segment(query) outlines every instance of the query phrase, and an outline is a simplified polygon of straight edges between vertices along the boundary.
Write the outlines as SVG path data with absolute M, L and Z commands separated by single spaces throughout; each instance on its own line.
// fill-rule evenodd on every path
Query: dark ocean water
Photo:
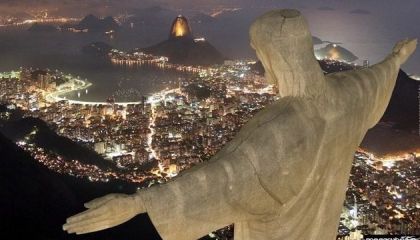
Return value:
M 0 31 L 0 71 L 8 71 L 17 69 L 20 67 L 27 67 L 57 69 L 61 71 L 87 80 L 94 84 L 88 90 L 88 94 L 83 90 L 78 98 L 78 91 L 68 95 L 69 98 L 90 101 L 103 101 L 114 94 L 116 100 L 123 101 L 133 101 L 141 99 L 141 96 L 163 89 L 172 83 L 185 76 L 185 74 L 148 67 L 134 67 L 114 66 L 104 57 L 94 56 L 85 54 L 81 52 L 82 47 L 92 42 L 99 41 L 106 41 L 110 44 L 114 44 L 107 37 L 100 34 L 80 34 L 60 32 L 48 33 L 29 32 L 22 28 L 2 28 Z

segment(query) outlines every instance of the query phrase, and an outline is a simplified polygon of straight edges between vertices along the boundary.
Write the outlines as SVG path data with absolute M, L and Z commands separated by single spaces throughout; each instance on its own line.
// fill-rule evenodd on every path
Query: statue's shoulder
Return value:
M 291 125 L 300 124 L 307 121 L 314 121 L 321 120 L 321 114 L 318 110 L 318 104 L 312 101 L 312 100 L 294 97 L 286 97 L 280 99 L 266 107 L 266 108 L 257 114 L 250 122 L 255 121 L 258 126 L 269 125 L 276 125 L 288 128 L 290 124 Z
M 242 145 L 242 148 L 248 151 L 254 149 L 256 150 L 274 146 L 277 148 L 285 147 L 288 145 L 295 145 L 296 141 L 300 142 L 315 134 L 321 129 L 325 123 L 321 115 L 318 111 L 316 104 L 308 100 L 291 97 L 285 97 L 269 105 L 257 114 L 245 124 L 232 142 L 230 149 L 237 148 L 238 145 Z M 262 142 L 263 144 L 262 148 L 259 147 Z
M 362 68 L 358 69 L 355 69 L 327 74 L 325 77 L 327 82 L 331 83 L 335 88 L 340 87 L 344 89 L 344 90 L 348 90 L 349 87 L 355 86 L 366 81 L 371 82 L 372 78 L 376 77 L 376 75 L 374 71 L 373 72 L 371 68 Z M 357 90 L 359 91 L 361 90 L 357 88 L 353 90 Z
M 333 73 L 326 75 L 326 80 L 331 90 L 330 93 L 333 100 L 336 105 L 340 105 L 343 107 L 340 109 L 334 109 L 338 112 L 342 112 L 344 114 L 353 114 L 354 112 L 361 111 L 366 108 L 367 104 L 371 103 L 374 97 L 375 96 L 371 96 L 376 92 L 377 86 L 374 80 L 377 76 L 368 68 L 358 69 L 345 71 L 341 72 Z

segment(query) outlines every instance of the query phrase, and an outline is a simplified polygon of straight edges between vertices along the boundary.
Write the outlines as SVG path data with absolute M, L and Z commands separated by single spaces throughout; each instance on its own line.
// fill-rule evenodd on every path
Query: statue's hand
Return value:
M 138 214 L 145 212 L 145 208 L 140 198 L 136 195 L 116 194 L 110 194 L 103 197 L 92 200 L 91 202 L 85 203 L 85 207 L 89 209 L 67 219 L 66 224 L 63 225 L 63 229 L 69 233 L 83 234 L 98 231 L 116 226 L 129 220 Z
M 402 64 L 406 62 L 409 57 L 413 54 L 416 48 L 417 44 L 417 39 L 408 39 L 400 41 L 394 46 L 393 51 L 393 53 L 399 58 L 400 64 Z

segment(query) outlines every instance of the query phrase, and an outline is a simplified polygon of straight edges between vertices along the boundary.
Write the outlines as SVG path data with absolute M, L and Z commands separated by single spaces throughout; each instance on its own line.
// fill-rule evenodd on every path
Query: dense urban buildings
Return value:
M 260 110 L 277 99 L 271 86 L 266 84 L 259 63 L 255 63 L 254 51 L 249 46 L 248 34 L 249 24 L 259 13 L 275 8 L 300 8 L 308 17 L 314 30 L 315 56 L 323 59 L 320 63 L 325 74 L 373 65 L 392 49 L 392 44 L 401 38 L 418 36 L 418 28 L 412 24 L 420 15 L 417 0 L 400 2 L 381 0 L 325 3 L 321 1 L 233 1 L 200 1 L 170 1 L 170 6 L 146 6 L 128 4 L 126 0 L 94 1 L 50 1 L 41 1 L 16 1 L 12 3 L 0 3 L 0 136 L 0 140 L 7 139 L 31 157 L 31 162 L 59 178 L 71 179 L 76 185 L 111 186 L 118 190 L 123 185 L 139 189 L 168 181 L 183 171 L 208 160 L 233 138 L 241 127 Z M 365 234 L 420 235 L 419 177 L 419 144 L 417 122 L 410 126 L 411 136 L 404 135 L 408 123 L 382 121 L 356 152 L 337 236 L 341 240 L 360 240 Z M 417 119 L 418 97 L 410 93 L 419 91 L 416 84 L 401 84 L 401 89 L 411 90 L 399 93 L 404 101 L 416 102 L 414 111 L 396 104 L 398 119 Z M 206 239 L 233 239 L 233 225 L 210 234 Z M 418 79 L 418 54 L 403 69 L 414 79 Z M 14 194 L 30 185 L 25 181 L 22 189 L 15 186 L 15 182 L 3 181 L 1 188 Z M 111 89 L 93 100 L 87 100 L 86 96 L 92 96 L 99 87 Z M 17 174 L 18 178 L 30 178 L 29 184 L 37 185 L 31 174 Z M 159 85 L 161 76 L 173 74 Z M 22 217 L 33 213 L 22 208 Z M 31 203 L 43 202 L 43 198 L 31 199 Z M 2 231 L 7 226 L 0 221 Z M 68 234 L 63 239 L 72 238 Z
M 65 93 L 73 91 L 86 91 L 90 83 L 57 71 L 22 68 L 17 71 L 0 74 L 0 85 L 3 90 L 0 96 L 0 100 L 9 110 L 20 109 L 24 111 L 24 117 L 42 118 L 57 134 L 66 137 L 103 156 L 103 161 L 111 162 L 116 168 L 103 168 L 73 159 L 67 159 L 54 152 L 48 151 L 36 145 L 33 139 L 37 134 L 36 128 L 15 143 L 27 151 L 41 164 L 56 172 L 95 181 L 109 182 L 116 179 L 137 183 L 142 187 L 159 182 L 163 182 L 175 176 L 180 172 L 210 158 L 235 136 L 236 132 L 257 112 L 276 99 L 272 86 L 265 84 L 263 77 L 254 70 L 254 62 L 240 61 L 226 61 L 224 65 L 196 68 L 189 66 L 169 64 L 175 71 L 190 71 L 190 77 L 177 83 L 177 87 L 162 90 L 131 103 L 116 102 L 112 99 L 99 103 L 69 100 L 64 97 Z M 414 234 L 418 232 L 418 196 L 419 180 L 417 180 L 419 159 L 416 152 L 401 154 L 393 159 L 377 159 L 373 154 L 361 149 L 356 154 L 346 200 L 343 210 L 339 234 L 342 239 L 359 239 L 362 233 Z M 355 68 L 355 66 L 326 59 L 323 63 L 327 65 L 330 70 Z M 7 111 L 1 114 L 2 121 L 7 121 L 8 115 Z M 158 63 L 162 67 L 170 63 L 164 62 Z M 145 56 L 141 53 L 137 56 Z

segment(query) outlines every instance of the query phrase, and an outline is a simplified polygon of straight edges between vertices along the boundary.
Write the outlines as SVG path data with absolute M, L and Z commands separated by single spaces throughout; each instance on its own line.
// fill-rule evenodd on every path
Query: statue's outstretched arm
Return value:
M 239 155 L 237 151 L 228 151 L 222 150 L 208 162 L 203 163 L 188 170 L 166 183 L 141 190 L 132 195 L 112 194 L 85 204 L 89 210 L 69 218 L 63 228 L 70 233 L 82 234 L 101 230 L 118 225 L 141 213 L 147 212 L 162 238 L 166 240 L 177 239 L 197 239 L 213 231 L 238 221 L 265 214 L 265 205 L 274 202 L 261 187 L 253 166 L 247 159 Z M 235 141 L 231 141 L 226 147 L 238 143 Z M 261 202 L 259 198 L 265 198 Z
M 137 194 L 143 201 L 151 220 L 163 239 L 168 240 L 194 240 L 204 236 L 211 232 L 239 221 L 253 218 L 265 214 L 265 207 L 273 201 L 261 187 L 253 166 L 247 159 L 236 152 L 221 151 L 210 161 L 190 169 L 180 176 L 165 184 L 142 190 Z M 260 202 L 260 198 L 266 199 Z
M 417 39 L 407 40 L 403 40 L 397 43 L 394 48 L 392 53 L 386 57 L 386 59 L 379 63 L 374 65 L 366 70 L 367 71 L 373 72 L 373 74 L 367 76 L 372 76 L 372 79 L 366 79 L 372 82 L 372 86 L 376 88 L 376 92 L 372 95 L 373 99 L 367 99 L 374 102 L 373 110 L 369 113 L 371 117 L 368 123 L 368 127 L 370 128 L 376 125 L 382 117 L 386 110 L 389 104 L 398 75 L 401 65 L 405 63 L 410 56 L 412 55 L 416 48 L 417 43 Z
M 397 43 L 394 48 L 392 53 L 387 56 L 384 60 L 368 68 L 342 73 L 355 84 L 357 94 L 354 96 L 362 100 L 363 109 L 366 110 L 362 113 L 366 116 L 368 129 L 375 126 L 382 117 L 389 103 L 396 81 L 399 71 L 401 65 L 412 55 L 416 48 L 417 43 L 417 39 L 410 40 L 403 40 Z M 341 78 L 339 73 L 337 78 Z
M 69 233 L 83 234 L 103 230 L 123 223 L 129 220 L 138 214 L 145 212 L 144 206 L 141 200 L 133 195 L 121 194 L 110 194 L 103 197 L 95 199 L 91 202 L 85 203 L 85 207 L 89 209 L 67 219 L 66 224 L 63 225 L 63 229 Z

